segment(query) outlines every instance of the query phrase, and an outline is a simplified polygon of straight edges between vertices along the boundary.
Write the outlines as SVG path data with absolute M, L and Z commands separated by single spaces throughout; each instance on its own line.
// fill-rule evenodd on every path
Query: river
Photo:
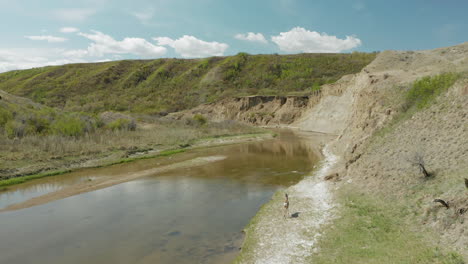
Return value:
M 170 170 L 109 187 L 81 194 L 25 209 L 0 213 L 0 263 L 51 263 L 230 263 L 238 253 L 243 236 L 241 231 L 262 205 L 270 199 L 273 193 L 296 183 L 311 172 L 319 159 L 318 148 L 306 137 L 291 131 L 282 131 L 276 139 L 264 141 L 194 150 L 172 156 L 140 161 L 103 168 L 82 170 L 65 175 L 49 177 L 10 187 L 0 192 L 0 208 L 14 204 L 76 184 L 101 178 L 122 175 L 199 157 L 221 156 L 225 158 L 200 166 Z M 282 217 L 281 206 L 278 207 L 278 217 Z

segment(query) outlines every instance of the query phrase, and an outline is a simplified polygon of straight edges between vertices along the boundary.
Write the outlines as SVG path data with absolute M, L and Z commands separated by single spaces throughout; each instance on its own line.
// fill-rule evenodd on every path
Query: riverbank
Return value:
M 226 158 L 221 156 L 210 156 L 191 159 L 179 162 L 171 163 L 154 168 L 140 171 L 136 173 L 114 175 L 100 179 L 79 183 L 57 191 L 36 197 L 20 203 L 14 204 L 0 210 L 0 212 L 16 210 L 32 207 L 79 194 L 105 188 L 115 185 L 151 175 L 161 173 L 175 169 L 187 168 L 200 166 Z M 108 164 L 92 167 L 91 168 L 103 167 L 135 161 L 145 159 L 151 159 L 159 157 L 165 157 L 192 150 L 243 143 L 271 139 L 276 135 L 271 132 L 265 132 L 265 133 L 234 135 L 211 138 L 200 139 L 194 142 L 193 145 L 180 149 L 162 151 L 157 154 L 146 154 L 142 153 L 129 158 L 118 160 Z M 0 181 L 0 186 L 4 187 L 6 191 L 8 186 L 32 180 L 50 176 L 55 176 L 72 172 L 70 169 L 69 171 L 62 171 L 55 173 L 34 175 L 27 177 L 14 178 L 9 180 Z M 84 169 L 86 168 L 80 168 L 75 170 Z
M 241 252 L 234 263 L 304 263 L 313 252 L 315 242 L 320 236 L 322 227 L 334 217 L 336 204 L 332 194 L 329 189 L 329 183 L 323 180 L 338 161 L 338 157 L 332 154 L 326 146 L 322 151 L 323 159 L 316 169 L 297 184 L 276 193 L 269 202 L 264 205 L 244 230 L 246 234 Z M 332 138 L 321 133 L 307 133 L 310 137 L 310 144 L 319 149 Z M 289 195 L 290 205 L 290 217 L 284 219 L 282 207 L 285 193 Z
M 144 127 L 135 132 L 131 131 L 117 132 L 120 134 L 109 136 L 107 141 L 113 141 L 112 147 L 103 148 L 98 144 L 93 145 L 91 139 L 71 139 L 65 144 L 72 145 L 92 145 L 91 151 L 83 152 L 74 149 L 59 157 L 55 155 L 60 153 L 42 150 L 40 146 L 28 154 L 27 145 L 37 145 L 33 143 L 16 143 L 20 146 L 11 145 L 16 150 L 3 155 L 1 160 L 5 160 L 3 172 L 0 176 L 0 188 L 40 178 L 65 174 L 79 169 L 103 167 L 138 160 L 171 155 L 196 148 L 238 143 L 253 140 L 259 140 L 274 137 L 273 133 L 266 130 L 262 130 L 241 125 L 236 125 L 236 129 L 230 132 L 228 128 L 207 127 L 201 128 L 183 128 L 179 131 L 172 131 L 170 127 L 163 129 L 154 126 Z M 15 173 L 7 167 L 19 163 L 23 164 L 15 169 Z M 13 156 L 26 155 L 31 159 L 23 157 L 19 160 Z M 42 144 L 46 139 L 38 139 Z M 125 136 L 130 138 L 122 140 Z

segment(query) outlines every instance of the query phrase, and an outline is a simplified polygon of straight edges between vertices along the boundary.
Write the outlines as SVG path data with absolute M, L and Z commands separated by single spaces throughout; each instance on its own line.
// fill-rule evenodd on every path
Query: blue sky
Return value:
M 124 59 L 172 57 L 191 58 L 236 54 L 240 52 L 285 54 L 307 52 L 326 52 L 379 51 L 388 49 L 405 50 L 419 50 L 453 45 L 468 41 L 468 1 L 460 0 L 443 1 L 439 0 L 390 1 L 370 0 L 248 0 L 135 0 L 131 1 L 117 0 L 0 0 L 0 30 L 2 37 L 0 44 L 0 72 L 15 69 L 76 62 L 102 61 Z

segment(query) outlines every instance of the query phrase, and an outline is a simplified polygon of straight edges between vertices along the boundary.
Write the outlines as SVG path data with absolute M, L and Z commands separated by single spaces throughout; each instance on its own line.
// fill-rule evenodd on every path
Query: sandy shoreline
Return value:
M 315 242 L 321 234 L 321 227 L 333 219 L 335 204 L 328 182 L 323 179 L 338 162 L 339 158 L 330 151 L 328 143 L 322 150 L 324 157 L 318 169 L 298 183 L 284 190 L 278 191 L 270 201 L 263 206 L 245 230 L 246 236 L 241 253 L 235 262 L 236 263 L 306 263 L 306 259 L 313 253 Z M 284 198 L 284 193 L 288 193 L 290 202 L 290 213 L 294 216 L 285 220 L 282 216 L 282 205 Z
M 105 178 L 73 185 L 54 192 L 30 199 L 26 201 L 8 206 L 6 208 L 0 209 L 0 212 L 10 211 L 28 208 L 57 200 L 62 199 L 83 193 L 90 192 L 137 179 L 143 177 L 149 176 L 154 174 L 161 173 L 174 169 L 188 168 L 197 166 L 201 166 L 209 163 L 219 161 L 225 159 L 225 156 L 209 156 L 205 157 L 201 157 L 181 162 L 155 168 L 141 171 L 139 172 L 118 177 L 113 177 Z

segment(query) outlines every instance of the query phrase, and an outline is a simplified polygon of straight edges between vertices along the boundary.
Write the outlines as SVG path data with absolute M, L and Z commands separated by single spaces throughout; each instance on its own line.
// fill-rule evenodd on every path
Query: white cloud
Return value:
M 19 69 L 25 69 L 50 65 L 60 65 L 69 63 L 88 62 L 79 58 L 64 56 L 64 49 L 29 49 L 19 48 L 17 49 L 0 49 L 0 72 L 2 72 Z
M 53 14 L 57 19 L 70 22 L 82 22 L 88 19 L 88 18 L 96 13 L 96 9 L 84 8 L 66 8 L 62 9 L 56 9 L 53 13 Z
M 149 22 L 154 16 L 154 10 L 153 8 L 149 8 L 149 9 L 141 11 L 142 12 L 133 12 L 132 15 L 138 19 L 141 23 L 145 24 Z
M 74 33 L 79 31 L 79 29 L 74 27 L 61 27 L 59 31 L 63 33 Z
M 67 39 L 62 37 L 58 37 L 47 35 L 41 35 L 39 36 L 25 36 L 25 38 L 27 38 L 31 40 L 44 40 L 50 43 L 54 43 L 67 41 Z
M 130 54 L 145 57 L 159 57 L 165 54 L 167 50 L 166 47 L 156 46 L 142 38 L 125 38 L 121 41 L 116 40 L 110 36 L 98 31 L 92 31 L 92 34 L 80 33 L 77 34 L 93 41 L 88 47 L 87 49 L 66 51 L 68 55 L 82 57 L 86 56 L 97 57 L 101 57 L 107 54 Z
M 268 43 L 263 34 L 259 33 L 248 32 L 247 34 L 239 34 L 235 35 L 235 38 L 241 40 L 249 41 L 254 42 L 264 43 Z
M 128 54 L 143 57 L 159 57 L 165 54 L 167 50 L 165 47 L 157 46 L 141 38 L 125 38 L 121 41 L 116 40 L 110 36 L 97 31 L 92 31 L 91 34 L 81 33 L 77 34 L 93 41 L 86 49 L 79 49 L 73 50 L 53 48 L 34 48 L 26 49 L 22 48 L 0 49 L 0 72 L 19 69 L 25 69 L 53 65 L 59 65 L 71 63 L 79 63 L 109 61 L 111 59 L 119 59 L 121 55 Z M 28 38 L 49 40 L 48 36 L 28 36 Z
M 353 36 L 348 36 L 344 39 L 340 39 L 335 36 L 330 36 L 325 33 L 319 33 L 315 31 L 310 31 L 300 27 L 296 27 L 287 32 L 283 32 L 276 36 L 272 36 L 271 40 L 278 45 L 281 51 L 290 52 L 299 52 L 322 53 L 333 53 L 340 52 L 358 47 L 362 44 L 361 40 Z
M 213 42 L 208 42 L 198 39 L 193 36 L 184 35 L 184 36 L 178 39 L 174 40 L 170 38 L 166 37 L 158 37 L 152 38 L 159 43 L 157 45 L 169 46 L 175 49 L 176 53 L 180 54 L 182 57 L 189 58 L 196 58 L 214 56 L 222 56 L 226 50 L 229 46 L 225 43 Z

